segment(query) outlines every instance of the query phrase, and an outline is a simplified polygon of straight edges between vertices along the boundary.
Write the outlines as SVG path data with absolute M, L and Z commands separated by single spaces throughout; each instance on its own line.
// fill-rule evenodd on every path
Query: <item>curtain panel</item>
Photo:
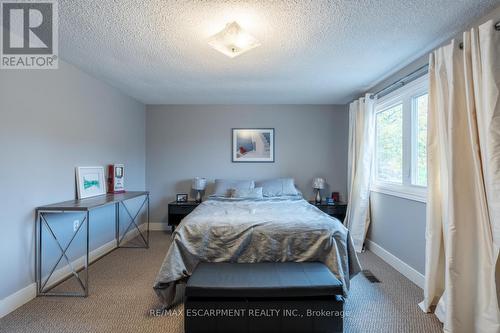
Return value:
M 364 97 L 351 103 L 349 107 L 349 140 L 348 163 L 348 204 L 345 222 L 344 223 L 350 231 L 355 250 L 361 253 L 366 235 L 370 222 L 370 184 L 371 176 L 374 140 L 374 125 L 373 114 L 374 100 L 370 98 L 370 93 Z
M 426 269 L 424 297 L 421 307 L 428 312 L 436 305 L 435 313 L 444 324 L 444 332 L 481 332 L 500 333 L 500 316 L 495 272 L 499 254 L 500 180 L 500 32 L 494 30 L 494 21 L 490 21 L 463 34 L 463 50 L 455 39 L 450 44 L 435 50 L 430 56 L 429 71 L 428 162 L 428 193 L 426 239 Z

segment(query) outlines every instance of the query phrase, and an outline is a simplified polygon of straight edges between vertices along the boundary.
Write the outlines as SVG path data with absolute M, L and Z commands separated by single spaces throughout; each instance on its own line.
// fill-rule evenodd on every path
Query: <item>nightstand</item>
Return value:
M 173 201 L 168 204 L 168 225 L 172 227 L 173 232 L 183 218 L 193 211 L 200 203 L 193 201 L 181 202 Z
M 328 204 L 324 202 L 317 204 L 313 201 L 310 201 L 310 203 L 318 208 L 327 214 L 338 219 L 343 223 L 345 218 L 346 214 L 347 203 L 339 202 L 338 202 L 334 204 Z

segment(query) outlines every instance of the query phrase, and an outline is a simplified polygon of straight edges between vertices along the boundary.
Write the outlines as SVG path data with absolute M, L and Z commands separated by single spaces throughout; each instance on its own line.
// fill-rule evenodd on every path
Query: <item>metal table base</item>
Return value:
M 116 246 L 113 250 L 119 248 L 149 248 L 149 225 L 150 221 L 149 212 L 149 192 L 143 191 L 139 192 L 128 192 L 121 194 L 112 194 L 86 199 L 68 201 L 56 204 L 36 208 L 35 269 L 37 292 L 37 296 L 53 296 L 86 297 L 89 293 L 89 276 L 88 269 L 90 265 L 89 247 L 90 211 L 94 209 L 110 205 L 115 205 L 115 232 Z M 67 245 L 63 246 L 47 219 L 47 214 L 55 214 L 83 213 L 83 218 L 78 220 L 79 224 L 77 228 L 73 233 Z M 47 231 L 56 244 L 60 252 L 59 256 L 46 277 L 41 276 L 43 267 L 42 258 L 44 229 Z M 67 255 L 68 250 L 73 243 L 77 235 L 85 231 L 85 249 L 84 264 L 82 268 L 76 268 Z M 63 258 L 72 272 L 63 279 L 52 284 L 49 284 L 50 279 Z M 51 291 L 57 286 L 74 276 L 82 291 Z M 143 245 L 133 246 L 122 245 L 130 230 L 135 230 Z M 133 216 L 124 201 L 143 196 L 144 200 Z M 124 209 L 130 219 L 129 223 L 123 234 L 120 233 L 120 206 Z M 137 223 L 137 218 L 145 206 L 147 216 L 145 232 L 140 230 L 141 223 Z M 95 260 L 99 260 L 102 256 Z

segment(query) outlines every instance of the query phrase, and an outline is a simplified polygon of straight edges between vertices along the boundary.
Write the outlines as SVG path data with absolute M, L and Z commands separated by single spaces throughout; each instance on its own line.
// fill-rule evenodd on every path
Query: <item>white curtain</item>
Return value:
M 348 163 L 348 205 L 345 223 L 350 232 L 356 252 L 361 252 L 370 221 L 370 211 L 369 202 L 370 190 L 371 168 L 373 152 L 374 132 L 373 109 L 374 101 L 368 93 L 365 97 L 351 103 L 349 107 L 349 140 Z
M 494 30 L 494 22 L 490 21 L 463 34 L 463 51 L 456 40 L 430 54 L 429 73 L 428 168 L 428 191 L 426 245 L 426 271 L 424 297 L 421 307 L 428 313 L 433 305 L 437 305 L 436 314 L 444 324 L 444 332 L 487 332 L 500 333 L 500 316 L 495 271 L 499 253 L 500 181 L 500 32 Z

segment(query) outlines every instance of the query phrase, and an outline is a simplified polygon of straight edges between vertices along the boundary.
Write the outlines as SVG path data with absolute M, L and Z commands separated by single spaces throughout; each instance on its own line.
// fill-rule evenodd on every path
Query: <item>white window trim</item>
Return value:
M 415 201 L 426 203 L 427 201 L 427 189 L 421 186 L 409 185 L 410 186 L 395 184 L 383 183 L 372 184 L 370 191 L 384 194 L 398 197 L 410 200 Z
M 375 147 L 374 160 L 372 164 L 372 177 L 370 190 L 376 192 L 420 202 L 427 202 L 427 187 L 411 184 L 415 182 L 415 174 L 416 170 L 411 165 L 416 163 L 415 157 L 416 151 L 416 144 L 414 139 L 416 127 L 414 107 L 412 107 L 413 99 L 428 92 L 428 75 L 425 75 L 413 81 L 376 101 L 374 110 L 375 114 L 397 104 L 403 103 L 403 147 L 411 147 L 411 149 L 403 149 L 403 184 L 390 182 L 378 181 L 376 178 L 377 173 L 375 160 L 376 156 L 376 145 Z M 374 121 L 377 117 L 373 117 Z

